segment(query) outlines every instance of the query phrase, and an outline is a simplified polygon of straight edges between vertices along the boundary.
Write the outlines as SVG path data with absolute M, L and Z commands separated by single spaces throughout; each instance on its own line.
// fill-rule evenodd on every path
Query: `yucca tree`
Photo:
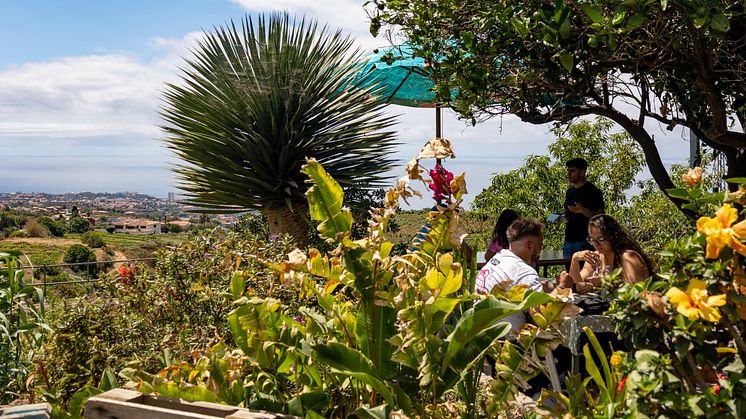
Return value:
M 353 47 L 353 39 L 338 32 L 332 33 L 305 19 L 296 20 L 285 13 L 243 19 L 238 29 L 233 22 L 205 33 L 182 68 L 181 83 L 167 84 L 162 115 L 165 121 L 165 143 L 182 162 L 175 166 L 179 188 L 186 192 L 186 202 L 197 207 L 200 212 L 231 213 L 258 210 L 266 213 L 271 233 L 290 233 L 302 248 L 307 240 L 308 207 L 304 195 L 307 189 L 305 176 L 299 171 L 307 156 L 315 158 L 344 187 L 381 187 L 384 173 L 393 163 L 391 152 L 394 145 L 394 132 L 385 130 L 395 122 L 381 111 L 385 104 L 377 100 L 377 87 L 359 88 L 351 85 L 362 63 L 361 52 Z

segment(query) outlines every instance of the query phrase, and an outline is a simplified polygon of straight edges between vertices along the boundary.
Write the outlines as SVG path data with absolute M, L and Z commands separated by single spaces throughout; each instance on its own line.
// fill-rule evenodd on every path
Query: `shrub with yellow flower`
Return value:
M 707 244 L 706 257 L 711 259 L 719 257 L 721 251 L 725 246 L 730 247 L 739 254 L 746 256 L 746 245 L 740 241 L 746 239 L 746 219 L 734 225 L 733 224 L 738 218 L 737 210 L 729 204 L 724 204 L 716 213 L 714 218 L 703 216 L 697 222 L 697 227 L 698 231 L 706 236 Z
M 670 302 L 679 313 L 687 317 L 691 320 L 695 320 L 699 318 L 712 322 L 717 322 L 721 319 L 721 315 L 717 307 L 722 306 L 726 304 L 726 295 L 722 294 L 710 296 L 707 289 L 707 285 L 704 281 L 697 279 L 692 279 L 687 287 L 685 292 L 676 287 L 672 287 L 666 294 Z

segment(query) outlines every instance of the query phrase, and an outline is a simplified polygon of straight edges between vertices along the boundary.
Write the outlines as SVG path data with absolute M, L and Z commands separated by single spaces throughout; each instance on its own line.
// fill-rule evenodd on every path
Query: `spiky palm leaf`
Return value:
M 326 28 L 319 29 L 314 21 L 292 20 L 288 14 L 273 14 L 252 20 L 246 16 L 238 29 L 233 22 L 206 34 L 182 69 L 182 84 L 167 84 L 162 115 L 165 120 L 166 144 L 182 162 L 175 167 L 181 189 L 186 192 L 186 201 L 206 212 L 224 213 L 285 208 L 304 208 L 307 187 L 300 169 L 306 157 L 314 157 L 343 186 L 377 187 L 384 179 L 383 174 L 393 163 L 389 155 L 394 144 L 394 132 L 386 130 L 394 121 L 382 113 L 383 103 L 376 99 L 377 88 L 349 88 L 362 60 L 359 51 L 352 48 L 353 40 L 338 33 L 329 34 Z

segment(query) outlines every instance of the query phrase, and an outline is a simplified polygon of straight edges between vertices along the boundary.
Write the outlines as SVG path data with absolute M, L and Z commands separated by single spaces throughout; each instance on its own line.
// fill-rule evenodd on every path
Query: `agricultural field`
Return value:
M 101 234 L 106 246 L 94 250 L 98 260 L 134 259 L 152 257 L 159 248 L 180 243 L 188 238 L 188 234 L 167 234 L 156 236 L 143 236 L 120 234 Z M 64 254 L 69 247 L 75 244 L 81 244 L 81 234 L 68 234 L 63 238 L 9 238 L 0 240 L 0 251 L 19 251 L 25 256 L 21 259 L 26 264 L 41 265 L 62 263 Z

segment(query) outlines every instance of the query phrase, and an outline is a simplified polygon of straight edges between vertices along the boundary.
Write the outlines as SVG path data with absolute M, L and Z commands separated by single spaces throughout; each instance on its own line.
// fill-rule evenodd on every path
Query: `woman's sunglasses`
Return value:
M 606 242 L 608 240 L 602 237 L 597 239 L 596 239 L 592 237 L 588 236 L 586 240 L 590 243 L 602 244 Z

